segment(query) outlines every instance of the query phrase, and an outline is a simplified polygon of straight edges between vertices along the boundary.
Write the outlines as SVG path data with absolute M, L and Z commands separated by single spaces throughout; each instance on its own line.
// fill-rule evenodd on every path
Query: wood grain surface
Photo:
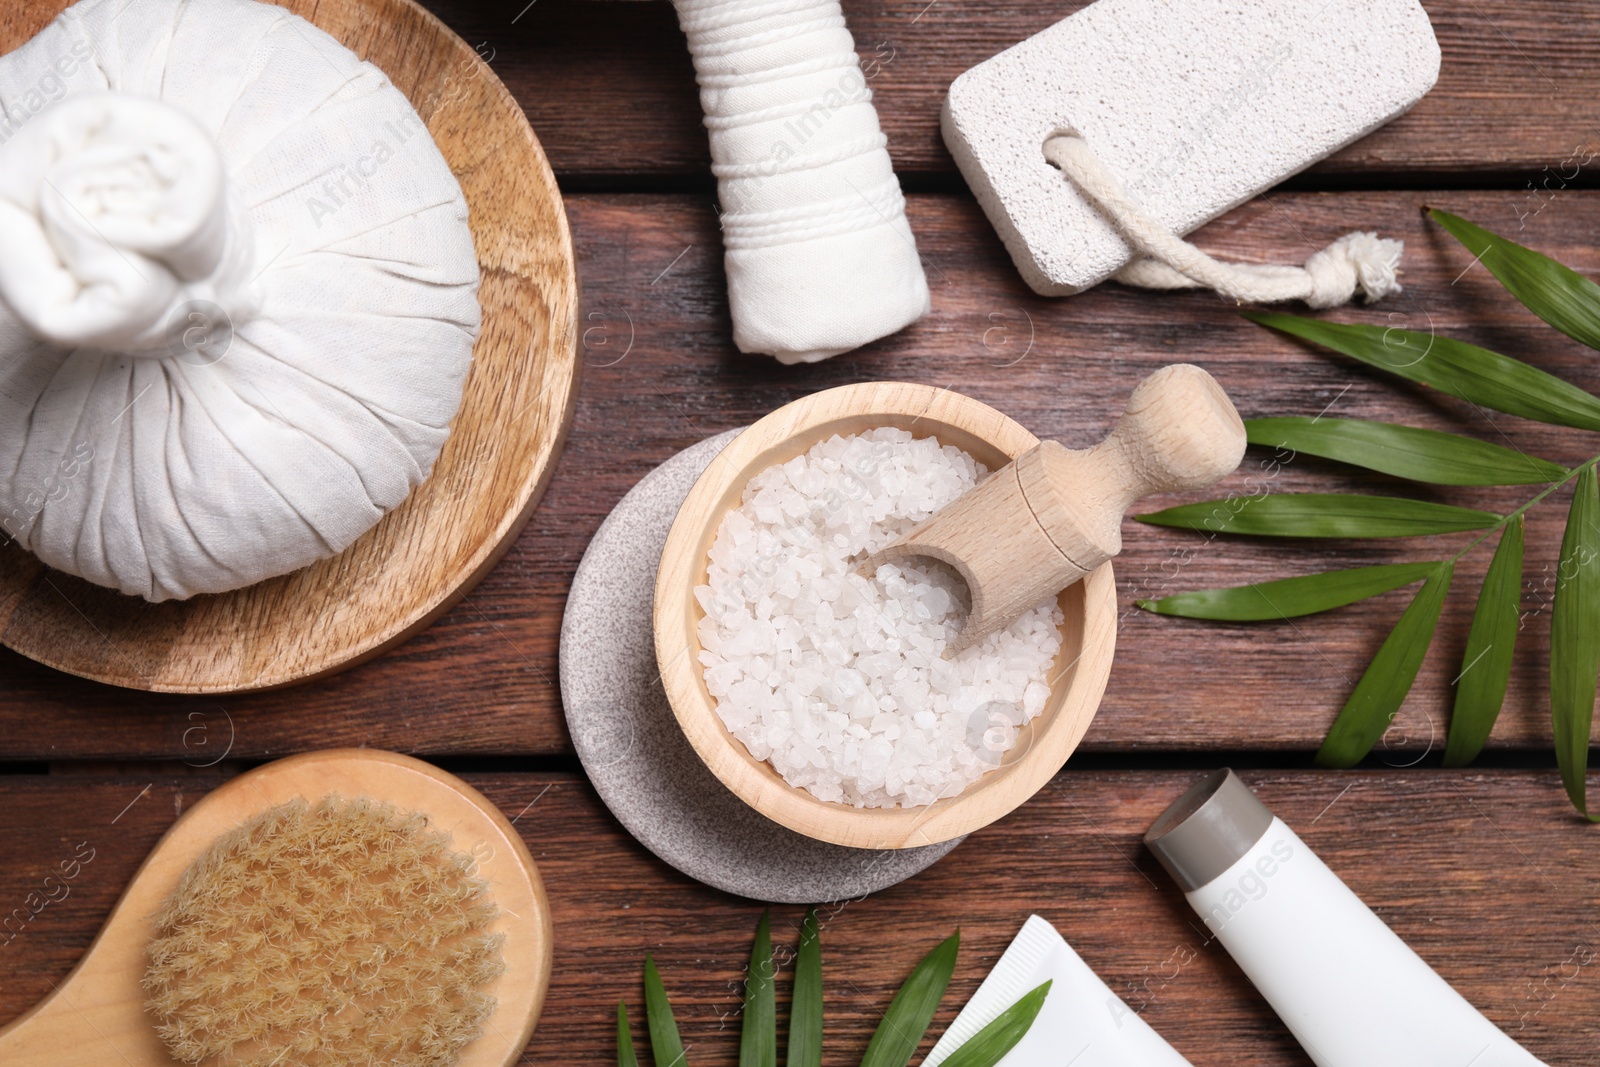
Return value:
M 392 647 L 427 626 L 486 574 L 520 533 L 549 479 L 573 410 L 580 364 L 576 352 L 577 285 L 572 245 L 554 176 L 524 115 L 478 55 L 414 0 L 299 0 L 286 5 L 380 68 L 410 98 L 463 189 L 481 274 L 482 325 L 453 429 L 426 482 L 345 551 L 299 571 L 225 594 L 154 604 L 47 569 L 13 542 L 0 549 L 0 642 L 34 660 L 101 683 L 161 692 L 212 693 L 270 689 L 336 673 Z M 32 0 L 9 6 L 0 22 L 0 52 L 15 48 L 66 5 L 60 0 Z
M 1600 9 L 1579 0 L 1423 0 L 1444 55 L 1439 84 L 1413 111 L 1313 168 L 1305 181 L 1363 184 L 1400 181 L 1411 185 L 1447 174 L 1454 181 L 1494 181 L 1520 189 L 1530 182 L 1550 190 L 1572 182 L 1571 168 L 1560 166 L 1573 152 L 1600 149 L 1600 131 L 1575 120 L 1574 103 L 1600 94 Z M 587 0 L 433 0 L 429 5 L 487 57 L 527 111 L 565 181 L 609 188 L 639 176 L 669 175 L 710 185 L 708 147 L 694 88 L 693 69 L 667 0 L 604 3 L 597 12 Z M 949 84 L 959 73 L 1085 6 L 1078 0 L 841 0 L 881 115 L 897 170 L 916 184 L 953 178 L 955 166 L 938 135 L 938 112 Z M 1333 0 L 1359 10 L 1361 0 Z
M 1158 295 L 1107 285 L 1068 300 L 1037 297 L 1025 288 L 976 206 L 965 197 L 912 196 L 909 211 L 933 282 L 934 314 L 905 332 L 855 354 L 796 369 L 732 352 L 711 199 L 684 195 L 581 195 L 567 199 L 585 282 L 581 342 L 586 375 L 569 444 L 542 506 L 503 563 L 465 600 L 425 633 L 355 671 L 290 693 L 191 699 L 121 692 L 78 681 L 0 652 L 0 733 L 13 760 L 144 757 L 206 762 L 223 754 L 255 759 L 329 745 L 362 744 L 432 754 L 564 754 L 569 751 L 554 677 L 562 599 L 587 541 L 611 507 L 642 475 L 680 449 L 826 386 L 890 378 L 951 387 L 1001 409 L 1035 433 L 1081 448 L 1101 439 L 1134 386 L 1158 366 L 1185 359 L 1212 371 L 1246 417 L 1319 412 L 1457 430 L 1568 463 L 1600 452 L 1592 435 L 1477 412 L 1468 405 L 1392 381 L 1243 321 L 1230 304 L 1201 293 Z M 1405 601 L 1402 593 L 1292 623 L 1222 625 L 1152 617 L 1130 607 L 1134 598 L 1360 563 L 1430 558 L 1468 536 L 1409 542 L 1269 544 L 1126 524 L 1117 566 L 1122 627 L 1108 692 L 1081 751 L 1312 751 Z M 1516 230 L 1517 194 L 1495 191 L 1268 195 L 1203 230 L 1199 242 L 1225 255 L 1292 260 L 1352 227 L 1376 227 L 1407 242 L 1403 293 L 1384 304 L 1334 311 L 1337 318 L 1436 330 L 1506 351 L 1591 389 L 1600 389 L 1600 356 L 1553 332 L 1508 298 L 1462 248 L 1421 216 L 1422 204 L 1438 205 L 1514 235 L 1590 274 L 1600 274 L 1600 193 L 1568 192 Z M 1560 494 L 1530 516 L 1522 641 L 1509 696 L 1490 746 L 1547 752 L 1551 737 L 1545 691 L 1550 585 L 1566 507 Z M 1378 758 L 1405 764 L 1441 747 L 1476 582 L 1489 557 L 1482 551 L 1463 561 L 1434 652 Z M 1307 458 L 1276 466 L 1270 452 L 1252 448 L 1241 470 L 1213 493 L 1353 488 L 1508 509 L 1526 498 L 1522 490 L 1418 490 Z
M 1222 949 L 1213 942 L 1139 839 L 1154 817 L 1197 776 L 1189 773 L 1064 773 L 1014 816 L 982 830 L 926 873 L 869 899 L 821 902 L 828 1067 L 853 1066 L 896 987 L 923 953 L 959 926 L 964 943 L 956 975 L 931 1032 L 939 1034 L 1031 912 L 1048 918 L 1118 994 L 1199 1067 L 1299 1067 L 1310 1063 Z M 1366 902 L 1467 998 L 1552 1067 L 1589 1067 L 1600 1031 L 1600 854 L 1572 824 L 1553 772 L 1440 773 L 1381 771 L 1328 774 L 1245 773 L 1244 778 Z M 617 827 L 584 781 L 564 773 L 467 776 L 514 822 L 538 864 L 548 889 L 556 932 L 554 977 L 543 1017 L 524 1064 L 610 1063 L 615 1004 L 625 998 L 636 1021 L 642 1019 L 641 965 L 646 952 L 655 954 L 695 1067 L 730 1067 L 737 1060 L 739 981 L 761 906 L 705 889 L 660 864 Z M 83 842 L 94 854 L 62 896 L 0 936 L 0 1019 L 10 1018 L 50 992 L 86 946 L 136 865 L 167 825 L 218 781 L 210 777 L 171 779 L 150 775 L 79 781 L 57 776 L 15 776 L 0 780 L 0 826 L 7 862 L 0 866 L 0 908 L 19 908 Z M 783 906 L 773 912 L 776 945 L 790 945 L 804 909 Z
M 1074 448 L 1100 440 L 1137 381 L 1167 362 L 1194 361 L 1216 375 L 1246 417 L 1324 412 L 1460 431 L 1570 464 L 1600 451 L 1593 436 L 1493 415 L 1372 373 L 1242 321 L 1233 306 L 1201 293 L 1154 295 L 1107 285 L 1068 300 L 1040 299 L 1025 288 L 937 139 L 937 103 L 958 72 L 1082 5 L 1041 0 L 843 0 L 910 198 L 909 214 L 933 289 L 933 315 L 896 337 L 816 366 L 787 368 L 733 351 L 708 157 L 688 56 L 666 0 L 430 0 L 429 4 L 505 82 L 530 117 L 564 186 L 583 283 L 578 345 L 585 375 L 569 445 L 538 511 L 497 569 L 430 629 L 354 671 L 288 692 L 218 698 L 132 693 L 84 683 L 0 649 L 0 1014 L 17 1016 L 65 976 L 164 827 L 242 761 L 337 745 L 375 745 L 514 772 L 469 776 L 516 824 L 542 869 L 557 924 L 555 979 L 528 1063 L 607 1063 L 617 999 L 641 1019 L 640 962 L 655 952 L 698 1067 L 734 1063 L 740 974 L 760 907 L 700 887 L 647 854 L 603 810 L 573 761 L 555 681 L 561 605 L 585 545 L 613 504 L 647 472 L 680 449 L 824 387 L 889 378 L 957 389 Z M 824 906 L 830 1065 L 854 1064 L 891 993 L 921 953 L 959 924 L 966 948 L 935 1030 L 949 1020 L 1030 911 L 1049 917 L 1120 995 L 1199 1066 L 1296 1067 L 1309 1062 L 1222 950 L 1211 944 L 1138 837 L 1199 771 L 1230 761 L 1366 901 L 1471 1001 L 1553 1067 L 1592 1065 L 1600 1048 L 1600 870 L 1594 832 L 1571 816 L 1553 767 L 1546 689 L 1549 603 L 1566 501 L 1560 496 L 1531 515 L 1517 665 L 1487 759 L 1520 768 L 1444 773 L 1436 768 L 1476 585 L 1489 554 L 1468 557 L 1415 691 L 1365 771 L 1311 772 L 1310 755 L 1404 602 L 1403 593 L 1289 624 L 1221 625 L 1153 617 L 1130 609 L 1133 598 L 1363 563 L 1432 558 L 1463 541 L 1252 543 L 1124 524 L 1125 554 L 1116 562 L 1119 634 L 1107 695 L 1072 764 L 1036 797 L 910 882 L 868 899 Z M 1600 8 L 1568 0 L 1425 0 L 1445 53 L 1439 87 L 1399 121 L 1204 229 L 1198 242 L 1228 257 L 1293 263 L 1352 228 L 1406 240 L 1402 295 L 1331 317 L 1448 333 L 1519 356 L 1590 389 L 1600 389 L 1600 357 L 1537 323 L 1419 209 L 1443 206 L 1600 276 L 1600 216 L 1593 103 L 1600 91 Z M 1496 509 L 1516 506 L 1522 490 L 1420 490 L 1304 457 L 1285 463 L 1255 448 L 1217 495 L 1336 488 L 1401 493 Z M 64 897 L 43 882 L 82 846 L 94 852 Z M 786 907 L 773 914 L 783 945 L 802 913 Z

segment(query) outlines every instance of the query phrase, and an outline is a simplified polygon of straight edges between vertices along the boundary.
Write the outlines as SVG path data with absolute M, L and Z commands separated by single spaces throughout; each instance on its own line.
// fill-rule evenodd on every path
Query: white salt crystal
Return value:
M 1061 612 L 1053 599 L 948 661 L 942 654 L 966 621 L 967 591 L 955 572 L 931 561 L 885 565 L 870 579 L 853 573 L 856 564 L 971 488 L 988 472 L 964 451 L 898 429 L 881 428 L 850 437 L 833 436 L 797 458 L 763 471 L 746 486 L 740 507 L 726 515 L 709 553 L 708 580 L 694 594 L 705 614 L 699 625 L 706 684 L 727 727 L 757 759 L 768 760 L 786 780 L 825 801 L 868 807 L 920 806 L 958 793 L 1000 762 L 1024 723 L 1040 714 L 1048 698 L 1051 667 L 1060 647 Z

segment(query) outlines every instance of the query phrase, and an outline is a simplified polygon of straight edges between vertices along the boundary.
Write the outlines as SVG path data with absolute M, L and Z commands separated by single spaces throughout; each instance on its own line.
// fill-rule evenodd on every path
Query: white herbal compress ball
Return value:
M 16 540 L 50 566 L 155 602 L 239 588 L 337 554 L 404 500 L 432 469 L 459 404 L 480 320 L 477 266 L 461 189 L 414 108 L 383 74 L 298 16 L 253 0 L 82 0 L 0 64 L 0 541 Z

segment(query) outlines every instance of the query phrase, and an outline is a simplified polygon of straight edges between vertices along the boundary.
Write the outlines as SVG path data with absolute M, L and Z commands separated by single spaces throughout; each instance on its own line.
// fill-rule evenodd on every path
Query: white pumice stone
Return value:
M 1128 262 L 1134 252 L 1119 234 L 1044 156 L 1043 143 L 1055 133 L 1077 133 L 1153 216 L 1180 234 L 1189 232 L 1376 129 L 1413 106 L 1436 82 L 1441 56 L 1430 22 L 1417 0 L 1100 0 L 962 74 L 950 88 L 941 118 L 944 140 L 1029 286 L 1042 295 L 1071 295 L 1099 283 Z

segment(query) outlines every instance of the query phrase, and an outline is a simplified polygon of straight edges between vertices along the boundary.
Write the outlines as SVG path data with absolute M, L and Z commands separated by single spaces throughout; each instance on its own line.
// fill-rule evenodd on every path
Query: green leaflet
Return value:
M 994 1067 L 1026 1034 L 1037 1017 L 1053 983 L 1048 980 L 1026 994 L 998 1016 L 943 1061 L 941 1067 Z
M 952 975 L 959 946 L 959 930 L 924 957 L 899 990 L 875 1032 L 861 1061 L 861 1067 L 906 1067 L 922 1040 Z
M 1488 528 L 1498 523 L 1502 517 L 1488 512 L 1409 499 L 1349 494 L 1282 493 L 1260 497 L 1233 498 L 1178 506 L 1136 517 L 1142 523 L 1215 533 L 1296 538 L 1384 538 L 1422 536 Z
M 739 1067 L 776 1067 L 776 1032 L 775 977 L 770 938 L 770 915 L 764 912 L 759 922 L 747 972 L 740 1045 Z
M 1595 822 L 1600 816 L 1588 814 L 1586 799 L 1586 775 L 1589 743 L 1600 662 L 1600 528 L 1600 491 L 1593 466 L 1588 466 L 1578 478 L 1561 547 L 1551 623 L 1550 676 L 1552 718 L 1557 759 L 1568 796 L 1578 811 Z
M 1464 436 L 1379 422 L 1318 417 L 1289 417 L 1245 420 L 1249 443 L 1314 455 L 1414 481 L 1457 486 L 1478 486 L 1540 484 L 1557 481 L 1568 474 L 1566 467 L 1513 450 Z
M 1600 398 L 1523 362 L 1446 337 L 1372 325 L 1342 324 L 1284 314 L 1247 312 L 1242 314 L 1252 321 L 1313 342 L 1409 380 L 1419 382 L 1482 407 L 1549 423 L 1600 431 Z
M 1429 215 L 1463 244 L 1512 296 L 1549 325 L 1591 348 L 1600 349 L 1600 286 L 1550 258 L 1477 226 L 1456 215 L 1438 210 L 1430 210 Z
M 638 1063 L 629 1023 L 625 1002 L 618 1001 L 616 1030 L 618 1067 L 638 1067 Z
M 655 1067 L 686 1067 L 687 1060 L 671 1006 L 652 957 L 647 954 L 644 971 L 644 977 L 647 1023 Z
M 1463 656 L 1444 758 L 1445 767 L 1467 766 L 1481 752 L 1502 707 L 1512 665 L 1515 640 L 1519 628 L 1525 519 L 1520 515 L 1506 526 L 1481 587 Z
M 1317 753 L 1316 762 L 1325 767 L 1351 767 L 1360 761 L 1381 738 L 1411 688 L 1431 641 L 1453 573 L 1453 562 L 1440 563 L 1407 608 L 1357 684 Z
M 926 955 L 903 984 L 882 1019 L 861 1061 L 861 1067 L 906 1067 L 921 1042 L 952 976 L 959 945 L 959 930 Z M 790 1014 L 788 1067 L 820 1067 L 822 1036 L 822 988 L 819 926 L 814 908 L 807 913 L 799 940 Z M 776 1067 L 775 973 L 772 959 L 769 915 L 763 914 L 754 941 L 747 975 L 739 1067 Z M 956 1067 L 992 1067 L 1024 1037 L 1040 1012 L 1051 985 L 1047 982 L 1028 993 L 960 1047 L 946 1062 Z M 647 1021 L 655 1067 L 683 1067 L 686 1059 L 671 1007 L 652 957 L 646 956 L 644 974 Z M 625 1003 L 618 1003 L 616 1032 L 618 1067 L 638 1067 Z
M 820 952 L 820 929 L 814 908 L 809 910 L 801 929 L 794 975 L 789 1024 L 787 1067 L 820 1067 L 823 1032 L 823 997 Z
M 1266 621 L 1299 617 L 1325 611 L 1385 593 L 1428 577 L 1440 565 L 1437 561 L 1417 563 L 1373 566 L 1319 573 L 1245 586 L 1189 592 L 1154 600 L 1136 600 L 1138 606 L 1153 613 L 1200 619 L 1231 621 Z

